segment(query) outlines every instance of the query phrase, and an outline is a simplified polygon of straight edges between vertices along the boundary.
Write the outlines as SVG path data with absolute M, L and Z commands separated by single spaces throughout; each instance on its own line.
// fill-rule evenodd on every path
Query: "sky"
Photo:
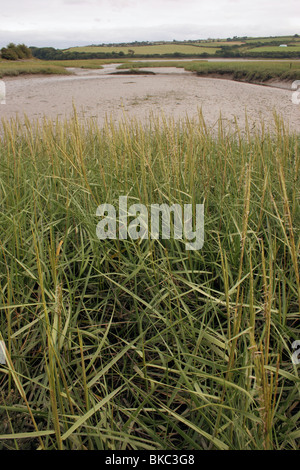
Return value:
M 179 40 L 217 38 L 224 38 L 236 36 L 267 36 L 300 34 L 300 0 L 167 0 L 8 0 L 0 0 L 0 47 L 6 46 L 9 42 L 24 43 L 29 46 L 64 48 L 80 45 L 140 41 Z

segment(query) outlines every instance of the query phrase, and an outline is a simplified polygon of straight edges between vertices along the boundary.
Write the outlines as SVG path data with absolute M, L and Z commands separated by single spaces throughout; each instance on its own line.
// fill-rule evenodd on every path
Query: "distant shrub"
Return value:
M 14 49 L 10 48 L 2 48 L 1 51 L 1 56 L 3 59 L 10 60 L 16 60 L 18 59 L 18 55 L 16 51 Z
M 8 47 L 3 47 L 1 50 L 1 56 L 3 59 L 10 60 L 16 60 L 20 59 L 31 58 L 32 57 L 32 53 L 30 49 L 24 44 L 15 45 L 14 43 L 10 43 L 6 46 Z
M 21 56 L 22 54 L 23 58 L 30 58 L 32 57 L 32 53 L 29 47 L 28 47 L 24 44 L 20 44 L 16 47 L 17 51 L 17 52 L 20 58 L 22 58 Z

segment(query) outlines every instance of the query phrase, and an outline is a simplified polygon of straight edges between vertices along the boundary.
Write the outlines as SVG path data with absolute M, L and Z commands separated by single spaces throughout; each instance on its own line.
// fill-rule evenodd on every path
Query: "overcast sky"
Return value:
M 300 0 L 127 0 L 0 0 L 0 48 L 11 42 L 37 46 L 50 46 L 60 48 L 81 45 L 140 40 L 157 40 L 223 38 L 235 36 L 261 36 L 293 34 L 300 33 Z

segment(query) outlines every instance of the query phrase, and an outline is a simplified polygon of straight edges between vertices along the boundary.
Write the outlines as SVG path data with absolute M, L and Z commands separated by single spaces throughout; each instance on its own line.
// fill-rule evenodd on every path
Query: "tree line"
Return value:
M 128 49 L 128 54 L 126 54 L 122 51 L 118 52 L 114 51 L 110 52 L 90 52 L 64 51 L 50 47 L 41 48 L 33 47 L 30 48 L 34 57 L 44 60 L 69 60 L 92 59 L 121 58 L 130 57 L 134 56 L 136 58 L 182 58 L 186 57 L 197 58 L 221 57 L 228 58 L 294 58 L 292 59 L 300 58 L 300 53 L 297 51 L 286 51 L 284 50 L 268 52 L 264 51 L 258 52 L 251 52 L 247 50 L 240 50 L 238 44 L 233 46 L 221 46 L 220 50 L 217 50 L 215 54 L 211 54 L 206 52 L 198 54 L 185 54 L 180 52 L 155 54 L 140 54 L 132 49 Z
M 147 57 L 158 58 L 182 58 L 186 57 L 197 58 L 221 57 L 228 58 L 286 58 L 295 59 L 300 58 L 300 53 L 297 51 L 289 51 L 281 50 L 269 52 L 263 51 L 250 52 L 246 49 L 240 49 L 240 45 L 230 45 L 232 46 L 223 45 L 214 55 L 206 52 L 198 54 L 186 54 L 179 52 L 160 54 L 139 54 L 132 49 L 128 49 L 128 54 L 122 51 L 118 52 L 114 51 L 110 52 L 89 52 L 65 51 L 51 47 L 28 47 L 23 44 L 18 44 L 10 43 L 0 51 L 2 59 L 13 60 L 28 59 L 34 57 L 43 60 L 69 60 L 92 59 L 98 59 L 121 58 L 130 57 L 143 58 Z

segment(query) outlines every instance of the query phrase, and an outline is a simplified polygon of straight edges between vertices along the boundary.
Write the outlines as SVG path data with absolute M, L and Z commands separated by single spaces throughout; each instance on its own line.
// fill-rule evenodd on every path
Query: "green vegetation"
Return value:
M 162 55 L 168 55 L 176 53 L 186 55 L 197 55 L 205 53 L 210 54 L 214 54 L 218 49 L 216 46 L 212 47 L 206 47 L 199 44 L 192 45 L 180 44 L 159 44 L 161 45 L 138 46 L 132 48 L 134 55 L 140 56 L 141 55 L 145 56 Z M 89 46 L 87 47 L 76 47 L 68 49 L 66 52 L 96 53 L 99 52 L 110 53 L 114 52 L 118 54 L 122 52 L 127 55 L 128 53 L 128 47 L 102 46 Z
M 271 79 L 288 80 L 295 80 L 300 79 L 300 62 L 296 61 L 289 62 L 285 61 L 273 61 L 275 62 L 259 61 L 254 62 L 248 61 L 246 62 L 208 62 L 200 63 L 192 62 L 185 65 L 185 70 L 195 71 L 199 75 L 214 74 L 216 73 L 220 75 L 232 75 L 232 78 L 236 80 L 244 80 L 248 82 L 264 82 Z
M 64 67 L 63 65 L 53 64 L 46 62 L 36 60 L 20 61 L 0 61 L 0 78 L 7 76 L 15 76 L 27 74 L 71 74 Z
M 300 38 L 296 35 L 288 37 L 262 38 L 234 38 L 212 40 L 192 41 L 154 42 L 156 43 L 143 42 L 125 43 L 119 44 L 97 45 L 74 47 L 65 50 L 61 50 L 50 47 L 28 47 L 23 44 L 16 45 L 12 42 L 5 48 L 1 48 L 1 53 L 2 59 L 13 61 L 23 59 L 29 59 L 33 56 L 38 59 L 50 61 L 63 60 L 77 61 L 83 59 L 91 60 L 96 59 L 120 59 L 129 58 L 134 56 L 139 58 L 148 57 L 163 57 L 167 58 L 186 57 L 245 57 L 288 58 L 300 58 Z M 280 47 L 281 43 L 286 43 L 288 47 Z
M 17 76 L 23 74 L 70 74 L 73 73 L 65 69 L 71 67 L 77 68 L 98 69 L 103 68 L 103 64 L 114 63 L 117 61 L 113 59 L 97 59 L 89 60 L 85 59 L 79 60 L 68 60 L 46 61 L 35 59 L 31 60 L 21 61 L 12 61 L 0 60 L 0 78 L 7 76 Z M 124 60 L 118 59 L 118 63 L 126 63 L 128 59 Z
M 278 52 L 282 53 L 289 52 L 300 52 L 300 45 L 296 46 L 293 45 L 293 46 L 282 47 L 278 46 L 273 46 L 259 47 L 251 49 L 249 49 L 249 52 Z
M 39 48 L 35 47 L 31 47 L 32 55 L 38 59 L 53 61 L 60 60 L 65 61 L 67 60 L 74 61 L 85 59 L 106 59 L 117 58 L 118 60 L 124 58 L 125 54 L 122 52 L 118 53 L 114 52 L 105 53 L 105 52 L 90 53 L 78 52 L 72 52 L 59 50 L 51 47 Z M 130 52 L 129 57 L 133 56 Z
M 275 42 L 281 44 L 285 43 L 283 44 L 289 43 L 292 41 L 296 42 L 300 41 L 300 37 L 297 35 L 293 35 L 295 36 L 286 36 L 274 37 L 270 37 L 264 38 L 266 37 L 254 38 L 247 38 L 243 41 L 247 44 L 252 43 L 258 43 L 262 44 L 269 43 L 273 43 Z
M 233 46 L 237 45 L 239 46 L 247 43 L 244 42 L 246 41 L 231 41 L 230 42 L 223 40 L 224 41 L 214 40 L 212 41 L 207 41 L 197 42 L 193 45 L 198 45 L 204 47 L 216 47 L 214 48 L 221 46 L 229 46 L 227 45 Z
M 195 72 L 199 75 L 210 75 L 229 76 L 235 80 L 239 80 L 251 82 L 265 82 L 271 79 L 288 80 L 295 80 L 300 79 L 300 63 L 297 61 L 257 61 L 253 62 L 249 61 L 245 62 L 209 62 L 205 60 L 189 61 L 191 62 L 164 60 L 166 61 L 137 62 L 133 62 L 128 59 L 118 59 L 119 69 L 136 69 L 154 67 L 176 67 L 185 68 L 185 70 Z M 104 64 L 115 63 L 116 59 L 96 59 L 43 61 L 35 59 L 23 62 L 19 61 L 0 61 L 0 77 L 9 76 L 16 76 L 22 74 L 72 74 L 65 67 L 70 67 L 94 69 L 101 69 Z
M 267 132 L 263 123 L 257 133 L 235 127 L 230 131 L 223 129 L 221 119 L 216 132 L 208 130 L 200 112 L 199 119 L 178 123 L 154 116 L 145 128 L 136 121 L 114 124 L 108 120 L 101 130 L 92 120 L 80 125 L 76 116 L 68 123 L 4 121 L 0 139 L 0 190 L 1 194 L 0 231 L 0 329 L 7 348 L 7 364 L 0 366 L 0 445 L 3 449 L 229 449 L 299 449 L 299 368 L 291 362 L 291 343 L 299 338 L 299 240 L 300 214 L 299 209 L 300 137 L 288 133 L 279 117 L 275 117 L 275 132 Z M 96 236 L 96 207 L 105 202 L 118 206 L 119 195 L 128 195 L 130 203 L 205 203 L 205 244 L 200 251 L 185 251 L 183 240 L 98 240 Z
M 264 82 L 272 79 L 285 80 L 295 80 L 300 79 L 300 61 L 257 61 L 253 62 L 249 61 L 241 62 L 222 62 L 194 61 L 188 62 L 178 61 L 144 62 L 130 62 L 122 64 L 117 68 L 121 69 L 125 69 L 129 68 L 134 69 L 160 67 L 176 67 L 195 72 L 199 75 L 210 76 L 208 75 L 229 76 L 235 80 L 251 82 Z
M 14 43 L 10 43 L 7 47 L 3 47 L 0 52 L 0 57 L 2 57 L 2 59 L 10 60 L 27 59 L 32 58 L 32 53 L 30 49 L 24 44 L 15 45 Z
M 296 35 L 287 37 L 255 38 L 235 38 L 195 41 L 152 42 L 141 42 L 114 44 L 108 44 L 74 47 L 61 51 L 50 48 L 39 49 L 33 51 L 38 58 L 45 59 L 49 55 L 53 58 L 62 59 L 64 53 L 66 58 L 71 59 L 85 58 L 124 57 L 163 57 L 167 58 L 182 57 L 239 57 L 252 58 L 250 57 L 273 58 L 300 58 L 300 38 Z M 289 47 L 280 47 L 281 44 L 287 44 Z
M 71 67 L 93 69 L 101 69 L 104 64 L 115 63 L 119 63 L 119 69 L 136 69 L 154 67 L 180 67 L 186 70 L 195 72 L 199 75 L 210 75 L 229 76 L 235 80 L 240 80 L 250 82 L 265 82 L 272 79 L 287 80 L 295 80 L 300 79 L 300 62 L 296 61 L 277 61 L 217 62 L 209 62 L 205 60 L 197 60 L 188 62 L 167 60 L 158 62 L 154 61 L 148 62 L 133 62 L 127 59 L 95 59 L 69 60 L 60 60 L 44 61 L 36 59 L 24 61 L 8 61 L 0 60 L 0 78 L 6 76 L 17 76 L 21 74 L 72 74 L 66 68 Z

